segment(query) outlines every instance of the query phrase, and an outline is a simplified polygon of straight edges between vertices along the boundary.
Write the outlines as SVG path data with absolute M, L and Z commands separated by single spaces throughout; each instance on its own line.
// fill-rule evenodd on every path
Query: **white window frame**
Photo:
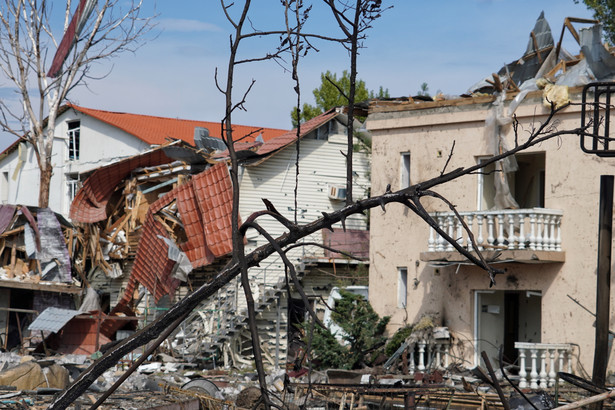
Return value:
M 67 132 L 68 140 L 68 159 L 72 161 L 79 160 L 80 156 L 80 120 L 66 122 L 68 128 Z M 73 129 L 70 127 L 76 125 Z
M 398 267 L 398 308 L 402 308 L 402 309 L 406 308 L 407 304 L 408 286 L 408 267 Z
M 410 152 L 401 152 L 400 155 L 400 189 L 408 188 L 411 184 L 410 166 L 411 164 Z

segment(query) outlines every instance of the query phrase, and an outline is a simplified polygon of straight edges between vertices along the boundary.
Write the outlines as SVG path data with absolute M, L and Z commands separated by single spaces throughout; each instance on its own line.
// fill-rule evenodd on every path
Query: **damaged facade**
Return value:
M 391 315 L 391 331 L 416 322 L 426 314 L 437 318 L 451 333 L 451 362 L 469 368 L 481 364 L 480 352 L 486 351 L 493 363 L 497 363 L 498 349 L 502 344 L 505 361 L 520 366 L 521 388 L 553 385 L 556 370 L 585 375 L 591 371 L 594 347 L 594 317 L 582 307 L 595 311 L 599 176 L 615 172 L 615 161 L 583 153 L 576 135 L 562 135 L 517 154 L 513 160 L 440 186 L 436 191 L 452 201 L 471 230 L 486 259 L 506 273 L 496 276 L 496 285 L 490 288 L 488 275 L 468 261 L 418 217 L 400 206 L 389 207 L 385 213 L 378 209 L 371 212 L 370 249 L 370 301 L 380 315 Z M 600 41 L 600 26 L 583 27 L 577 35 L 583 55 L 573 57 L 554 42 L 548 25 L 541 15 L 532 33 L 525 55 L 495 76 L 472 87 L 474 95 L 431 102 L 398 101 L 375 101 L 370 104 L 367 125 L 373 137 L 372 193 L 383 193 L 388 183 L 396 190 L 438 176 L 443 171 L 472 165 L 526 140 L 529 132 L 547 119 L 552 103 L 581 102 L 581 86 L 591 81 L 612 81 L 615 77 L 615 57 Z M 466 232 L 445 203 L 427 197 L 422 202 L 441 227 L 462 246 L 472 250 Z M 576 129 L 581 125 L 581 106 L 572 104 L 556 115 L 556 130 Z M 513 114 L 518 122 L 518 137 L 512 124 Z M 612 357 L 608 369 L 614 370 Z M 392 298 L 391 289 L 398 289 Z

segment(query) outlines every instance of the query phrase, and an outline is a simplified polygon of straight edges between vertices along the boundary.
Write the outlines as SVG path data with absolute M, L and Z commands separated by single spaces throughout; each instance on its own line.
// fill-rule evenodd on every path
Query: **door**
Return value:
M 499 350 L 501 345 L 503 350 L 503 358 L 506 363 L 515 363 L 519 354 L 514 347 L 514 342 L 540 342 L 541 328 L 541 293 L 537 291 L 475 291 L 475 322 L 476 352 L 475 359 L 477 365 L 482 364 L 482 351 L 486 352 L 494 368 L 499 366 Z

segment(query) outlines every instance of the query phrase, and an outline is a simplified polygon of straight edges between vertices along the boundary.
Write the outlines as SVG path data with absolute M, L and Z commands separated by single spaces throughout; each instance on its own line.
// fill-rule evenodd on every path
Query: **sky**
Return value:
M 478 81 L 523 55 L 536 20 L 543 10 L 557 43 L 565 17 L 592 18 L 592 13 L 582 4 L 569 0 L 382 0 L 387 9 L 368 32 L 358 59 L 358 75 L 370 90 L 387 89 L 391 97 L 416 95 L 423 83 L 427 83 L 430 93 L 461 94 Z M 219 121 L 224 117 L 224 96 L 216 89 L 215 74 L 218 69 L 219 80 L 224 85 L 232 26 L 226 19 L 218 0 L 146 0 L 144 15 L 155 15 L 155 26 L 142 46 L 133 53 L 126 53 L 98 64 L 94 69 L 103 78 L 74 89 L 69 96 L 70 102 L 90 108 L 194 120 Z M 290 129 L 290 112 L 296 101 L 287 57 L 284 61 L 272 61 L 244 64 L 237 68 L 234 100 L 240 99 L 253 79 L 255 83 L 246 97 L 245 110 L 234 113 L 233 122 L 237 124 Z M 312 90 L 320 85 L 320 73 L 329 70 L 339 74 L 350 66 L 349 54 L 338 44 L 319 41 L 300 63 L 299 74 L 303 102 L 314 104 Z M 284 27 L 284 16 L 279 0 L 253 0 L 250 22 L 256 29 L 265 30 Z M 320 3 L 316 1 L 305 31 L 340 36 L 335 23 Z M 239 58 L 261 57 L 273 49 L 275 41 L 257 37 L 239 45 Z M 567 30 L 564 36 L 564 48 L 577 55 L 579 47 Z M 0 98 L 15 98 L 8 83 L 0 78 Z M 0 150 L 15 139 L 0 133 Z

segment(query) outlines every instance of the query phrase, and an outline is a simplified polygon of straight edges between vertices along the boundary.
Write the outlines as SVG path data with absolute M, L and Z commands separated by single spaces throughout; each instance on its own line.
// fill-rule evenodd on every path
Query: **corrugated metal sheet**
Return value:
M 48 331 L 56 333 L 70 321 L 74 317 L 80 314 L 81 312 L 74 310 L 63 309 L 52 307 L 47 307 L 27 328 L 32 331 Z

